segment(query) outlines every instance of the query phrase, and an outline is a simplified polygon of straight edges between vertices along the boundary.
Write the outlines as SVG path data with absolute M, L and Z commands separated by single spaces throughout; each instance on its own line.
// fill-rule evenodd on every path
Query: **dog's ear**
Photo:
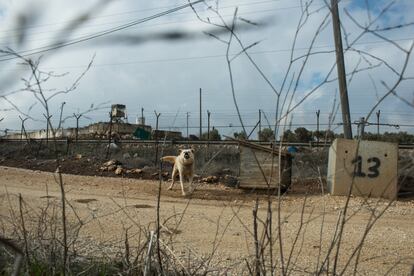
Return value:
M 180 148 L 178 150 L 179 154 L 180 153 L 184 150 Z
M 196 152 L 195 151 L 194 147 L 192 145 L 190 148 L 192 153 Z

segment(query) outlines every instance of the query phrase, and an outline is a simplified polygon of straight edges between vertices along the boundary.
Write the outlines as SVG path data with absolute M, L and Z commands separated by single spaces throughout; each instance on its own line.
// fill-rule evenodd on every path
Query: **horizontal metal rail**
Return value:
M 193 140 L 189 141 L 185 140 L 165 140 L 167 141 L 159 140 L 146 140 L 128 139 L 119 141 L 123 144 L 155 144 L 178 145 L 236 145 L 240 144 L 236 141 L 228 140 L 217 140 L 213 141 L 203 140 Z M 332 144 L 329 142 L 311 142 L 307 143 L 293 142 L 283 142 L 282 146 L 312 147 L 328 147 Z M 98 143 L 107 144 L 109 141 L 105 139 L 79 139 L 77 143 L 82 144 L 100 144 Z M 8 139 L 0 138 L 0 143 L 27 143 L 28 140 L 24 139 Z M 49 142 L 66 143 L 75 144 L 76 142 L 75 140 L 58 139 L 56 140 L 49 139 Z M 270 146 L 275 143 L 253 140 L 248 140 L 248 142 L 255 143 L 264 146 Z M 414 149 L 414 144 L 399 144 L 399 149 Z M 28 141 L 39 142 L 45 142 L 47 139 L 31 139 Z M 276 145 L 280 145 L 280 141 L 276 141 Z

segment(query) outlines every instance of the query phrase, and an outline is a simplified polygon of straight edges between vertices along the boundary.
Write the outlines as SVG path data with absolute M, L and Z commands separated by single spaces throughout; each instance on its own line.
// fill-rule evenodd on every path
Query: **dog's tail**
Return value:
M 161 161 L 166 162 L 170 162 L 168 163 L 174 164 L 176 159 L 176 156 L 165 156 L 161 158 Z

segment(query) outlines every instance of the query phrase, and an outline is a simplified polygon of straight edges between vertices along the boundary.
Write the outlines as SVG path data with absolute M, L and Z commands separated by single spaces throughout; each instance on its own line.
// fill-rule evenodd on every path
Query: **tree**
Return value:
M 218 130 L 217 129 L 213 127 L 213 128 L 210 132 L 208 136 L 208 132 L 204 132 L 202 135 L 202 140 L 206 140 L 219 141 L 221 140 L 221 135 L 220 135 Z
M 283 141 L 286 142 L 296 142 L 296 136 L 292 131 L 288 129 L 289 130 L 286 130 L 283 134 Z
M 298 127 L 300 128 L 295 129 L 295 134 L 297 143 L 298 142 L 304 142 L 302 143 L 310 142 L 312 140 L 312 136 L 310 131 L 303 127 Z
M 324 132 L 324 137 L 323 135 L 324 139 L 326 139 L 328 141 L 332 141 L 339 135 L 335 135 L 335 134 L 332 130 L 328 130 Z M 339 134 L 342 135 L 344 134 Z
M 313 131 L 312 133 L 312 137 L 314 141 L 319 141 L 324 139 L 325 138 L 323 134 L 323 131 Z
M 246 136 L 245 132 L 241 131 L 240 132 L 236 132 L 233 134 L 234 138 L 243 140 L 247 140 L 247 134 Z
M 265 128 L 258 132 L 259 139 L 260 141 L 264 141 L 268 142 L 273 141 L 275 137 L 274 138 L 274 133 L 272 129 L 270 128 Z
M 381 140 L 389 142 L 400 143 L 402 144 L 407 143 L 413 143 L 414 141 L 414 136 L 409 134 L 406 132 L 401 131 L 397 133 L 387 132 L 386 132 L 382 135 Z

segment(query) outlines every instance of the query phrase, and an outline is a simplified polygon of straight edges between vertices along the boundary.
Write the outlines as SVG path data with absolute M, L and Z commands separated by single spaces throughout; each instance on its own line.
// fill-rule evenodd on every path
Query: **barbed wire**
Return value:
M 380 124 L 374 123 L 366 122 L 365 126 L 385 126 L 392 127 L 398 129 L 402 127 L 414 127 L 414 124 L 403 124 L 381 123 Z M 198 129 L 201 127 L 198 125 L 188 125 L 190 126 L 182 125 L 172 127 L 169 125 L 160 125 L 159 128 L 160 130 L 173 129 L 187 129 L 185 128 L 194 129 Z M 304 123 L 300 124 L 282 124 L 278 127 L 296 127 L 294 128 L 315 126 L 319 125 L 315 123 Z M 214 128 L 217 129 L 225 129 L 225 128 L 229 129 L 233 128 L 235 130 L 242 127 L 240 125 L 227 124 L 229 125 L 211 125 L 210 130 Z M 325 123 L 320 123 L 319 126 L 328 126 L 326 127 L 342 126 L 344 123 L 331 123 L 333 124 Z M 14 129 L 4 128 L 0 130 L 2 132 L 6 131 L 12 133 L 20 133 L 21 129 Z M 41 131 L 45 129 L 26 129 L 27 132 Z M 255 125 L 243 125 L 247 128 L 251 128 L 256 127 L 256 123 Z M 351 124 L 354 125 L 358 125 L 360 124 L 357 120 Z M 202 129 L 206 130 L 209 128 L 206 126 L 202 126 Z M 76 127 L 69 127 L 65 129 L 73 129 Z M 319 131 L 325 131 L 329 129 L 322 129 Z M 266 126 L 261 129 L 267 128 Z M 315 130 L 309 130 L 312 131 L 317 131 Z M 83 126 L 86 127 L 88 126 Z

